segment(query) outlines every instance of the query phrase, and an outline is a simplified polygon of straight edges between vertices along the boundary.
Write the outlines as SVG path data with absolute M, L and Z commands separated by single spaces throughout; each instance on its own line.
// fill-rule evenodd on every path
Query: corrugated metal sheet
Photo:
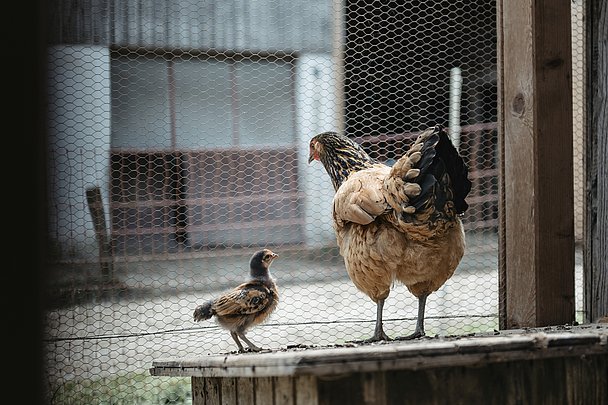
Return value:
M 276 0 L 208 0 L 204 1 L 188 0 L 114 0 L 110 1 L 96 0 L 59 0 L 48 5 L 49 15 L 49 39 L 52 44 L 91 44 L 126 47 L 202 49 L 243 51 L 274 50 L 307 51 L 329 51 L 331 47 L 333 12 L 331 0 L 284 1 Z

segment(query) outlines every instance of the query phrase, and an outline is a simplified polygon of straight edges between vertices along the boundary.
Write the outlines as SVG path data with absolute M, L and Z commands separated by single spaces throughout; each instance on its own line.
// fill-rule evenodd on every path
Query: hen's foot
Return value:
M 426 336 L 426 335 L 424 332 L 416 331 L 415 332 L 409 335 L 395 338 L 395 340 L 411 340 L 419 338 Z
M 352 343 L 361 344 L 378 342 L 383 341 L 390 341 L 394 340 L 387 336 L 384 332 L 379 332 L 381 333 L 376 333 L 371 337 L 367 339 L 361 340 L 357 340 L 349 341 L 346 343 Z
M 238 350 L 238 353 L 257 352 L 259 352 L 263 350 L 262 348 L 255 346 L 257 347 L 251 347 L 243 348 Z

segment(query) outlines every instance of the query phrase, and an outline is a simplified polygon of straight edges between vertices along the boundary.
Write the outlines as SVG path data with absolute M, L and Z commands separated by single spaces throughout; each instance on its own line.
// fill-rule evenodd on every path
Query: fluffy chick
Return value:
M 193 315 L 196 322 L 209 319 L 214 316 L 219 325 L 228 331 L 236 343 L 240 352 L 246 351 L 238 338 L 243 340 L 253 352 L 263 350 L 251 342 L 245 335 L 248 329 L 265 321 L 276 308 L 279 298 L 276 284 L 269 271 L 270 264 L 279 256 L 267 248 L 253 254 L 250 260 L 250 280 L 219 296 L 196 307 Z

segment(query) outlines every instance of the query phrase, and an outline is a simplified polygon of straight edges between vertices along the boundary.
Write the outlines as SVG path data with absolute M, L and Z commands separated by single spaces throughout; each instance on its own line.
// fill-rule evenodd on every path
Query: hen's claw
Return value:
M 411 340 L 419 338 L 426 336 L 426 334 L 422 332 L 418 331 L 416 331 L 412 333 L 412 334 L 395 338 L 395 340 Z

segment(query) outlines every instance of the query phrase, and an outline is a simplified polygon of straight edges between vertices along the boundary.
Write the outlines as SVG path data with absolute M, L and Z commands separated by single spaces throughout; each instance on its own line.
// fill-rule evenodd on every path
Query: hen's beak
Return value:
M 275 253 L 272 253 L 271 255 L 272 259 L 275 259 L 279 257 L 279 255 Z
M 309 151 L 309 156 L 308 161 L 309 165 L 313 160 L 318 160 L 318 155 L 317 151 L 315 147 L 311 145 Z
M 309 155 L 308 162 L 309 164 L 318 157 L 317 152 L 315 147 L 316 145 L 315 141 L 313 140 L 310 145 L 309 150 Z

